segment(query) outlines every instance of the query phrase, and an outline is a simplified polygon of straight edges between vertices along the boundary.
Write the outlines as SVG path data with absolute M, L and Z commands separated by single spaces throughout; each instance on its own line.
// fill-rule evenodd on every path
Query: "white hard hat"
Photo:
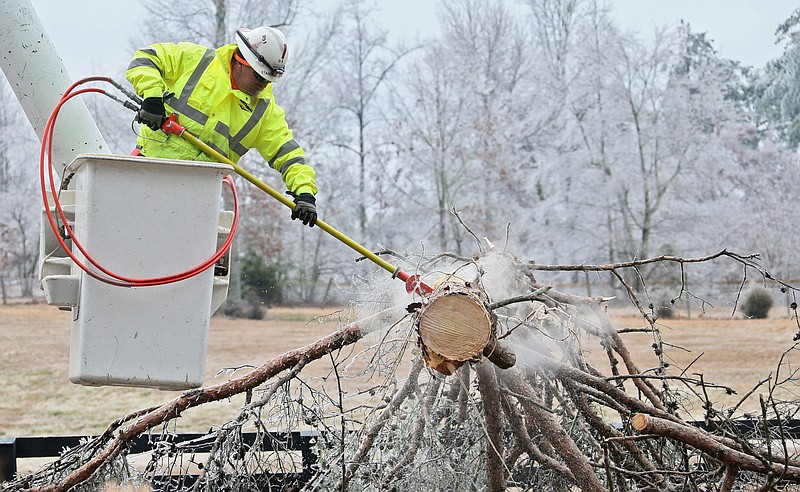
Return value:
M 275 28 L 263 26 L 253 29 L 241 28 L 236 31 L 238 47 L 244 58 L 257 73 L 264 78 L 273 82 L 278 81 L 283 75 L 288 57 L 288 52 L 286 40 L 282 32 Z

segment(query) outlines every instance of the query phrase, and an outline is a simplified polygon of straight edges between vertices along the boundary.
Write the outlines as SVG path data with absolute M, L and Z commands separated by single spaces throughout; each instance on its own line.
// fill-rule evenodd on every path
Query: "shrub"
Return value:
M 656 306 L 655 313 L 658 319 L 673 319 L 676 315 L 674 305 L 668 301 Z
M 751 318 L 762 319 L 767 318 L 770 309 L 773 305 L 773 299 L 768 290 L 761 288 L 749 291 L 741 307 L 744 314 Z
M 244 297 L 248 297 L 252 296 L 257 298 L 268 305 L 275 304 L 280 304 L 283 300 L 283 284 L 281 280 L 282 271 L 279 265 L 269 263 L 259 254 L 249 250 L 243 257 L 240 262 L 241 270 L 241 283 L 242 293 Z
M 221 306 L 219 313 L 224 316 L 229 317 L 260 320 L 264 318 L 265 313 L 259 299 L 253 296 L 248 296 L 248 298 L 239 300 L 229 299 Z

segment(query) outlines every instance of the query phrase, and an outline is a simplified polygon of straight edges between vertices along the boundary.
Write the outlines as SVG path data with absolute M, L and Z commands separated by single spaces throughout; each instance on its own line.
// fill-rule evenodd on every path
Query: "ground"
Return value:
M 146 389 L 111 387 L 88 387 L 71 384 L 68 379 L 70 315 L 46 304 L 17 303 L 0 307 L 0 437 L 95 434 L 105 429 L 109 422 L 134 410 L 167 401 L 180 393 Z M 676 374 L 696 359 L 684 376 L 703 375 L 705 381 L 731 386 L 739 394 L 727 396 L 722 392 L 711 393 L 721 406 L 730 407 L 759 381 L 773 375 L 780 357 L 793 346 L 793 338 L 798 330 L 797 322 L 784 313 L 774 313 L 766 320 L 733 319 L 724 315 L 660 320 L 663 339 L 670 344 L 664 351 Z M 348 314 L 347 310 L 331 308 L 270 308 L 264 320 L 231 319 L 216 316 L 212 318 L 206 368 L 206 384 L 215 384 L 231 377 L 230 373 L 218 374 L 228 368 L 241 367 L 232 377 L 243 375 L 249 366 L 258 366 L 264 361 L 285 351 L 305 345 L 334 331 Z M 244 397 L 187 411 L 179 422 L 181 432 L 205 431 L 235 417 Z M 624 337 L 641 371 L 656 366 L 651 333 L 628 333 Z M 330 360 L 321 360 L 303 371 L 321 385 L 330 385 Z M 607 372 L 608 363 L 604 353 L 595 342 L 588 341 L 584 346 L 588 361 Z M 642 327 L 641 319 L 626 313 L 621 313 L 613 319 L 618 328 Z M 745 407 L 755 412 L 758 401 L 757 397 Z M 756 393 L 766 393 L 768 388 L 763 387 Z
M 95 434 L 103 430 L 111 421 L 133 410 L 168 401 L 181 393 L 151 389 L 112 387 L 87 387 L 70 383 L 68 376 L 70 314 L 40 303 L 0 306 L 0 373 L 2 377 L 0 388 L 0 437 L 52 435 Z M 265 320 L 249 320 L 214 317 L 210 328 L 205 381 L 208 386 L 230 379 L 230 371 L 217 375 L 225 369 L 243 367 L 233 373 L 233 377 L 243 375 L 249 366 L 258 366 L 266 360 L 287 350 L 300 347 L 334 331 L 341 311 L 334 309 L 300 309 L 277 308 L 270 309 Z M 204 409 L 187 411 L 181 423 L 184 432 L 205 431 L 212 425 L 222 423 L 233 417 L 243 401 L 225 401 Z M 327 375 L 328 367 L 309 367 L 310 371 L 319 376 Z

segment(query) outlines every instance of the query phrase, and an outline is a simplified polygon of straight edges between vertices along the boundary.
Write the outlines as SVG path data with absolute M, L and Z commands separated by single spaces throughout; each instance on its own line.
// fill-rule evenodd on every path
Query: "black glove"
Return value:
M 290 193 L 294 198 L 295 207 L 292 211 L 291 216 L 292 220 L 299 219 L 305 224 L 313 228 L 317 220 L 316 199 L 311 193 L 303 193 L 297 195 Z
M 166 120 L 166 115 L 163 97 L 149 97 L 142 100 L 141 108 L 137 114 L 136 121 L 147 126 L 151 129 L 155 131 L 159 130 Z

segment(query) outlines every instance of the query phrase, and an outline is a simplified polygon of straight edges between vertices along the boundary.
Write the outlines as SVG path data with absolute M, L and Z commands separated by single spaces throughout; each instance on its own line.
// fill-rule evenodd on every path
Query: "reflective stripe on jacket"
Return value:
M 126 72 L 126 77 L 142 98 L 162 96 L 165 92 L 175 94 L 164 99 L 168 114 L 175 110 L 179 115 L 179 122 L 190 132 L 236 163 L 250 148 L 256 148 L 271 167 L 279 171 L 288 189 L 296 194 L 305 193 L 316 194 L 315 171 L 307 164 L 303 150 L 294 138 L 286 122 L 284 110 L 274 102 L 270 83 L 259 96 L 251 96 L 232 88 L 230 69 L 231 59 L 236 49 L 236 44 L 226 45 L 214 50 L 190 43 L 159 43 L 137 51 Z M 176 136 L 167 137 L 162 131 L 154 132 L 142 124 L 137 142 L 144 156 L 188 160 L 214 161 L 190 143 Z

